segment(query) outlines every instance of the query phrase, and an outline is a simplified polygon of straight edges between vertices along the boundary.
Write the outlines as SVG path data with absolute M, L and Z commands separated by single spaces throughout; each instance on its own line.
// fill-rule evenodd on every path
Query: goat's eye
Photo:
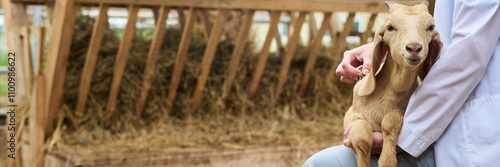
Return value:
M 432 25 L 428 27 L 427 30 L 428 31 L 433 31 L 434 29 L 434 25 Z
M 387 26 L 387 30 L 390 31 L 396 30 L 395 29 L 392 25 L 388 25 L 390 26 Z

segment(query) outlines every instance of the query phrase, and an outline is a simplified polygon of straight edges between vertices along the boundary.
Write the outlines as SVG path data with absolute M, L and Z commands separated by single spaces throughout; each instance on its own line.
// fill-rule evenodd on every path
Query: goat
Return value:
M 373 43 L 374 47 L 371 70 L 369 74 L 362 79 L 354 86 L 352 105 L 346 113 L 344 119 L 344 128 L 352 123 L 348 138 L 347 146 L 351 148 L 358 154 L 358 166 L 370 167 L 370 158 L 373 142 L 373 132 L 383 132 L 383 142 L 382 151 L 378 162 L 378 166 L 397 166 L 396 151 L 398 137 L 400 133 L 405 109 L 412 94 L 418 86 L 418 77 L 423 80 L 430 68 L 438 59 L 442 46 L 439 34 L 434 28 L 433 18 L 428 11 L 428 1 L 412 6 L 408 6 L 389 1 L 385 2 L 389 9 L 389 13 L 385 22 L 376 32 Z M 385 57 L 385 63 L 381 63 Z

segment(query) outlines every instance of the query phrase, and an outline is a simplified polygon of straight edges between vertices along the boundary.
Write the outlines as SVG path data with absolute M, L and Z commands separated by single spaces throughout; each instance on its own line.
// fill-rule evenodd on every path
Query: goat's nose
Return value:
M 414 42 L 410 43 L 406 45 L 406 49 L 409 53 L 413 54 L 417 54 L 420 53 L 421 49 L 422 51 L 422 45 L 419 43 Z

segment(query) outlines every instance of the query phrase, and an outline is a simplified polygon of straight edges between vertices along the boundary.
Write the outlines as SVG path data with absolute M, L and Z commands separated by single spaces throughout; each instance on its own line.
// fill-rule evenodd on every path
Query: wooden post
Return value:
M 159 17 L 157 21 L 150 49 L 149 48 L 147 63 L 144 71 L 142 87 L 137 103 L 135 116 L 138 118 L 140 117 L 144 108 L 147 97 L 151 84 L 151 79 L 154 74 L 156 63 L 159 55 L 161 44 L 162 46 L 163 39 L 166 29 L 165 30 L 166 22 L 170 9 L 171 8 L 163 6 L 160 10 Z
M 346 38 L 349 34 L 351 30 L 353 24 L 355 13 L 349 13 L 349 14 L 344 25 L 344 26 L 343 30 L 338 38 L 336 43 L 337 47 L 335 49 L 334 56 L 342 56 L 342 52 L 345 48 L 346 40 Z M 330 73 L 334 72 L 336 68 L 336 65 L 332 65 L 331 70 L 330 68 Z
M 296 17 L 295 12 L 289 11 L 286 12 L 290 18 L 290 22 L 289 22 L 287 35 L 288 39 L 290 39 L 293 33 L 293 26 L 295 22 Z M 300 35 L 299 36 L 298 45 L 303 45 L 303 42 Z
M 269 48 L 273 37 L 277 30 L 277 24 L 278 24 L 281 13 L 281 11 L 272 11 L 271 15 L 271 19 L 268 32 L 264 43 L 260 54 L 258 58 L 258 60 L 257 65 L 253 74 L 251 83 L 247 92 L 247 97 L 248 99 L 252 99 L 256 90 L 257 90 L 261 78 L 266 64 L 269 52 Z
M 42 74 L 36 77 L 36 81 L 34 85 L 33 91 L 34 91 L 31 105 L 30 109 L 29 122 L 30 136 L 29 140 L 30 144 L 29 151 L 31 155 L 31 167 L 43 167 L 44 154 L 43 153 L 43 147 L 45 139 L 45 135 L 44 132 L 46 124 L 46 118 L 47 114 L 45 109 L 45 78 Z
M 36 30 L 38 34 L 38 38 L 37 53 L 38 53 L 36 57 L 37 63 L 37 68 L 35 72 L 35 76 L 36 75 L 42 74 L 43 70 L 43 68 L 42 66 L 44 57 L 43 57 L 45 41 L 45 32 L 46 28 L 42 27 L 40 27 L 36 29 Z
M 291 61 L 295 52 L 300 34 L 300 32 L 301 28 L 306 16 L 307 12 L 300 12 L 299 15 L 296 20 L 294 26 L 294 31 L 291 38 L 288 43 L 287 50 L 284 57 L 283 58 L 281 67 L 279 75 L 278 83 L 275 90 L 274 101 L 276 102 L 281 92 L 282 88 L 285 83 L 291 63 Z
M 91 82 L 96 62 L 99 49 L 100 49 L 104 28 L 107 24 L 108 20 L 108 16 L 107 13 L 109 6 L 101 3 L 99 6 L 99 14 L 94 25 L 90 42 L 86 57 L 86 60 L 84 66 L 79 89 L 79 93 L 76 107 L 75 112 L 76 115 L 81 117 L 85 108 L 86 103 L 88 94 L 91 84 Z
M 33 67 L 31 50 L 30 39 L 31 31 L 29 26 L 27 26 L 22 28 L 21 36 L 23 37 L 23 45 L 24 53 L 22 58 L 24 65 L 24 70 L 23 74 L 25 79 L 26 85 L 27 97 L 29 98 L 31 97 L 33 80 Z
M 247 41 L 249 31 L 253 21 L 253 17 L 255 12 L 255 10 L 247 10 L 239 33 L 237 39 L 236 43 L 229 65 L 228 69 L 228 73 L 223 85 L 223 89 L 222 98 L 225 100 L 229 95 L 231 88 L 233 82 L 236 74 L 237 68 L 239 64 L 241 57 Z
M 175 98 L 179 82 L 181 77 L 185 59 L 186 56 L 188 51 L 193 29 L 197 14 L 198 8 L 193 8 L 192 6 L 189 10 L 188 19 L 184 28 L 181 40 L 179 46 L 172 76 L 171 83 L 169 89 L 167 101 L 167 110 L 170 112 L 173 106 L 173 102 Z
M 178 21 L 180 22 L 178 22 L 180 29 L 184 29 L 185 23 L 185 16 L 183 11 L 184 11 L 181 7 L 177 7 L 178 17 Z
M 214 23 L 214 27 L 213 27 L 205 50 L 204 55 L 201 66 L 202 66 L 200 73 L 200 77 L 198 77 L 198 83 L 193 94 L 192 105 L 190 112 L 195 112 L 198 110 L 202 96 L 203 92 L 210 69 L 211 64 L 213 60 L 218 44 L 220 35 L 222 31 L 223 25 L 226 20 L 227 12 L 228 14 L 228 9 L 219 9 L 219 12 Z M 187 113 L 188 116 L 193 113 Z
M 15 53 L 16 62 L 16 66 L 15 66 L 17 74 L 22 74 L 24 69 L 24 65 L 22 62 L 22 58 L 24 54 L 23 43 L 22 39 L 19 36 L 21 27 L 28 26 L 29 24 L 28 17 L 25 12 L 23 5 L 20 3 L 14 3 L 9 0 L 5 0 L 1 2 L 4 14 L 5 22 L 5 32 L 7 44 L 8 49 L 9 53 Z M 8 162 L 3 162 L 6 164 L 0 164 L 0 165 L 15 166 L 20 165 L 21 153 L 20 148 L 21 144 L 19 136 L 21 136 L 21 132 L 18 131 L 21 118 L 21 114 L 19 113 L 14 115 L 15 121 L 15 130 L 11 133 L 14 133 L 17 138 L 16 148 L 16 159 L 6 158 Z M 27 93 L 25 87 L 25 78 L 18 75 L 14 77 L 16 81 L 16 100 L 14 104 L 21 104 L 24 102 L 23 100 Z M 10 114 L 7 114 L 6 120 L 10 120 L 11 118 Z M 2 143 L 8 148 L 9 143 Z
M 276 27 L 275 40 L 277 47 L 279 55 L 280 53 L 281 55 L 283 51 L 284 53 L 284 48 L 282 43 L 281 36 L 279 32 L 278 26 L 279 22 L 279 20 L 277 25 L 276 26 L 278 27 Z M 272 14 L 271 11 L 269 11 L 267 12 L 271 15 Z
M 324 13 L 324 18 L 321 26 L 318 32 L 318 37 L 313 40 L 312 45 L 313 45 L 309 56 L 305 67 L 303 81 L 302 79 L 301 86 L 299 89 L 299 96 L 303 96 L 307 87 L 308 82 L 316 61 L 317 60 L 317 56 L 321 47 L 322 43 L 322 38 L 324 35 L 329 24 L 332 13 L 330 12 L 326 12 L 328 13 Z
M 205 40 L 209 41 L 207 40 L 209 39 L 212 26 L 209 19 L 208 14 L 208 13 L 207 9 L 200 9 L 200 14 L 202 23 L 204 26 L 204 34 Z
M 316 37 L 318 33 L 318 30 L 316 26 L 316 20 L 314 14 L 314 12 L 309 12 L 309 18 L 308 22 L 310 29 L 310 40 L 308 41 L 313 41 Z
M 374 25 L 376 17 L 377 17 L 378 13 L 372 13 L 369 20 L 368 24 L 365 31 L 362 35 L 360 42 L 362 45 L 367 43 L 369 37 L 372 36 L 372 29 Z
M 116 61 L 114 67 L 114 73 L 107 104 L 105 115 L 105 119 L 109 119 L 112 116 L 115 109 L 115 103 L 118 93 L 120 84 L 122 77 L 126 64 L 127 59 L 129 55 L 129 52 L 132 40 L 135 35 L 135 29 L 136 29 L 135 25 L 137 20 L 137 16 L 140 6 L 130 5 L 128 10 L 128 14 L 127 23 L 123 33 L 122 41 L 121 41 L 117 55 Z
M 51 34 L 47 57 L 45 73 L 47 90 L 46 92 L 48 105 L 46 105 L 48 114 L 46 130 L 45 130 L 47 137 L 53 130 L 53 122 L 58 114 L 57 113 L 61 104 L 66 70 L 72 38 L 74 25 L 76 18 L 76 6 L 73 0 L 59 0 L 55 5 L 54 18 L 51 30 Z

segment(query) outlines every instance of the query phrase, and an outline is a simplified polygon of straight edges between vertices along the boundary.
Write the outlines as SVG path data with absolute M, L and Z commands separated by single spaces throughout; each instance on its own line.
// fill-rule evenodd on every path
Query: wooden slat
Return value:
M 365 31 L 361 37 L 361 39 L 360 43 L 362 44 L 366 44 L 368 40 L 368 39 L 372 34 L 372 29 L 374 25 L 376 17 L 377 17 L 378 13 L 372 13 L 369 20 L 368 24 Z
M 25 78 L 25 83 L 26 81 L 25 87 L 27 91 L 28 98 L 32 97 L 31 96 L 32 91 L 33 75 L 33 71 L 32 56 L 31 51 L 30 38 L 31 32 L 30 27 L 23 27 L 21 33 L 23 37 L 23 46 L 24 54 L 22 55 L 22 59 L 21 59 L 24 64 L 24 70 L 23 74 Z
M 16 66 L 15 66 L 17 74 L 22 74 L 24 64 L 18 59 L 23 56 L 23 44 L 22 40 L 19 36 L 21 27 L 28 26 L 29 24 L 29 20 L 24 8 L 22 4 L 17 3 L 13 3 L 10 1 L 5 1 L 5 0 L 1 2 L 4 16 L 5 30 L 5 36 L 9 53 L 15 53 L 16 62 Z M 25 101 L 26 92 L 24 78 L 18 76 L 15 77 L 16 81 L 16 98 L 14 103 L 9 103 L 9 105 L 14 104 L 23 104 Z M 9 131 L 10 133 L 14 133 L 17 138 L 16 140 L 20 142 L 21 131 L 19 131 L 19 128 L 22 117 L 22 114 L 16 114 L 13 116 L 10 114 L 6 114 L 6 120 L 15 119 L 15 123 L 13 131 Z M 5 158 L 6 160 L 3 165 L 12 166 L 19 166 L 21 161 L 21 157 L 22 151 L 20 151 L 20 144 L 16 144 L 16 152 L 15 159 L 9 158 Z M 6 132 L 3 133 L 7 134 Z
M 137 20 L 137 15 L 140 7 L 135 5 L 131 5 L 128 10 L 128 14 L 127 23 L 123 33 L 122 41 L 121 41 L 117 55 L 116 61 L 114 67 L 114 73 L 107 104 L 105 115 L 105 119 L 109 119 L 112 115 L 114 111 L 115 107 L 115 103 L 118 93 L 122 77 L 126 64 L 132 40 L 135 34 L 135 29 L 136 29 L 135 25 Z
M 198 10 L 197 8 L 191 8 L 190 7 L 188 16 L 185 27 L 184 28 L 181 40 L 179 46 L 173 72 L 168 94 L 167 101 L 167 111 L 171 111 L 176 94 L 176 93 L 180 79 L 182 75 L 182 72 L 186 55 L 188 51 L 190 42 L 191 40 L 192 32 L 196 18 Z
M 344 25 L 343 31 L 341 33 L 336 43 L 337 45 L 336 49 L 334 53 L 334 56 L 342 56 L 341 54 L 344 49 L 345 49 L 346 39 L 346 38 L 349 34 L 351 30 L 354 20 L 355 13 L 349 13 L 349 14 Z M 331 68 L 335 68 L 337 67 L 333 67 Z
M 220 35 L 222 31 L 223 26 L 227 16 L 228 10 L 226 9 L 220 9 L 215 21 L 206 47 L 202 61 L 200 75 L 198 78 L 198 82 L 194 92 L 192 102 L 192 106 L 190 112 L 195 112 L 198 110 L 206 82 L 214 56 L 216 50 L 218 45 Z M 193 113 L 187 113 L 189 115 Z
M 209 40 L 207 39 L 209 39 L 212 26 L 209 19 L 208 15 L 208 11 L 205 9 L 200 9 L 200 14 L 202 23 L 204 27 L 204 36 L 207 41 Z
M 126 4 L 131 4 L 147 6 L 159 6 L 164 5 L 185 7 L 206 8 L 219 9 L 217 8 L 238 9 L 274 10 L 285 11 L 308 11 L 329 12 L 336 11 L 359 12 L 388 12 L 387 6 L 384 3 L 384 1 L 378 0 L 292 0 L 244 0 L 219 0 L 215 1 L 201 0 L 74 0 L 78 3 L 89 5 L 95 5 L 100 3 L 113 4 L 118 6 Z M 44 4 L 49 1 L 55 1 L 53 0 L 11 0 L 15 2 L 22 2 Z M 424 0 L 394 0 L 395 2 L 413 5 L 421 2 Z
M 309 17 L 308 22 L 310 29 L 310 37 L 309 41 L 313 41 L 316 37 L 318 33 L 318 30 L 316 26 L 316 20 L 314 14 L 314 12 L 309 12 Z
M 278 98 L 282 90 L 283 85 L 285 84 L 286 80 L 293 56 L 297 47 L 298 40 L 298 36 L 300 36 L 300 32 L 301 28 L 306 16 L 307 12 L 300 12 L 299 15 L 296 20 L 294 25 L 294 31 L 291 38 L 288 43 L 287 49 L 284 57 L 283 58 L 279 75 L 278 83 L 276 86 L 275 91 L 274 100 L 275 102 Z
M 45 82 L 45 77 L 42 75 L 36 77 L 36 81 L 33 88 L 34 92 L 30 109 L 29 122 L 30 135 L 29 136 L 30 148 L 29 152 L 31 153 L 31 167 L 42 167 L 44 163 L 43 162 L 43 150 L 42 148 L 45 142 L 45 138 L 44 129 L 46 125 L 46 118 L 47 114 L 45 109 L 45 87 L 46 89 Z
M 228 69 L 228 73 L 223 85 L 223 89 L 222 98 L 225 100 L 229 95 L 231 88 L 233 82 L 236 74 L 237 68 L 239 64 L 241 57 L 241 56 L 246 45 L 247 40 L 249 31 L 253 21 L 253 17 L 255 12 L 255 10 L 247 10 L 246 14 L 239 32 L 235 46 L 229 65 Z
M 48 113 L 46 131 L 45 129 L 46 135 L 52 133 L 53 129 L 53 122 L 58 114 L 57 113 L 61 104 L 66 70 L 72 38 L 74 25 L 76 18 L 76 14 L 77 10 L 73 0 L 60 0 L 55 5 L 54 18 L 51 30 L 51 35 L 49 45 L 45 70 L 47 91 L 46 92 L 48 105 L 46 105 Z
M 252 99 L 256 90 L 257 90 L 261 78 L 266 64 L 269 53 L 269 48 L 273 37 L 277 30 L 277 24 L 278 24 L 281 13 L 281 11 L 273 11 L 271 15 L 271 20 L 269 24 L 269 28 L 265 41 L 261 50 L 261 52 L 258 58 L 257 66 L 255 68 L 249 88 L 247 92 L 247 97 L 248 99 Z
M 43 69 L 42 68 L 43 61 L 44 59 L 43 55 L 44 55 L 45 34 L 45 30 L 47 30 L 43 27 L 40 27 L 36 28 L 36 29 L 38 36 L 38 38 L 37 43 L 38 41 L 37 50 L 37 54 L 36 58 L 37 62 L 35 73 L 37 75 L 42 74 Z
M 109 6 L 104 4 L 100 4 L 99 10 L 99 14 L 94 25 L 90 41 L 89 47 L 87 53 L 82 75 L 79 88 L 79 93 L 77 103 L 75 110 L 75 115 L 82 117 L 84 112 L 88 94 L 91 84 L 91 82 L 96 62 L 98 52 L 100 48 L 103 35 L 104 28 L 107 24 L 108 20 L 108 16 L 107 11 L 108 13 Z
M 184 9 L 180 7 L 175 8 L 177 9 L 179 25 L 180 29 L 184 29 L 186 17 L 185 19 L 184 10 Z
M 295 22 L 296 16 L 295 12 L 291 11 L 287 11 L 287 13 L 290 18 L 290 22 L 289 22 L 287 35 L 288 39 L 290 39 L 293 33 L 293 26 Z M 299 36 L 298 45 L 303 45 L 303 40 L 302 42 L 301 36 Z
M 170 9 L 169 7 L 162 7 L 160 10 L 159 17 L 157 21 L 150 49 L 149 48 L 147 63 L 144 71 L 142 87 L 137 103 L 135 116 L 138 118 L 140 117 L 144 108 L 147 97 L 151 84 L 152 80 L 151 80 L 155 70 L 156 62 L 158 58 L 164 35 L 166 31 L 165 26 L 166 28 L 166 22 Z
M 329 26 L 329 24 L 332 14 L 331 12 L 326 12 L 328 13 L 324 13 L 324 16 L 322 24 L 318 32 L 318 37 L 313 40 L 312 44 L 312 48 L 305 67 L 304 71 L 304 75 L 303 79 L 301 83 L 301 87 L 299 89 L 299 96 L 303 96 L 307 87 L 309 80 L 311 74 L 315 64 L 319 52 L 322 44 L 322 38 L 325 34 L 326 30 Z
M 278 49 L 278 53 L 281 54 L 282 54 L 282 53 L 284 50 L 283 43 L 282 45 L 281 35 L 280 35 L 278 27 L 275 29 L 277 29 L 275 35 L 275 41 Z M 271 11 L 268 11 L 270 15 L 272 14 Z M 278 26 L 277 24 L 276 26 Z

